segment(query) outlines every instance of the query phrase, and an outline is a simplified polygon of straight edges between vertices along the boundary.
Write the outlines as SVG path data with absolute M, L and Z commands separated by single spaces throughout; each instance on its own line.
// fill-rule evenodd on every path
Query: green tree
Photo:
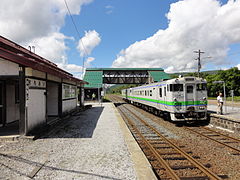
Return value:
M 215 84 L 212 82 L 217 81 L 224 81 L 226 84 L 226 95 L 229 96 L 229 92 L 230 90 L 234 90 L 234 94 L 239 97 L 240 93 L 240 69 L 239 71 L 237 67 L 232 68 L 227 70 L 221 70 L 216 74 L 206 76 L 206 79 L 208 83 L 208 90 L 209 96 L 216 96 L 218 92 L 223 92 L 223 84 L 218 84 L 220 83 Z

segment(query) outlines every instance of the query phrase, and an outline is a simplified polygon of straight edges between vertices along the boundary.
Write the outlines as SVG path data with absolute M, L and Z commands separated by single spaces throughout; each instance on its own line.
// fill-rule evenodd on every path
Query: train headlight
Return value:
M 205 110 L 205 106 L 199 106 L 199 110 Z

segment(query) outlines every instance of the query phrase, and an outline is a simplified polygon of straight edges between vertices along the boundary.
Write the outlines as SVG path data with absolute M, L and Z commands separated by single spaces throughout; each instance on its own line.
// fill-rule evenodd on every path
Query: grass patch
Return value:
M 234 96 L 233 101 L 238 102 L 240 102 L 240 96 Z M 216 97 L 208 97 L 208 100 L 215 100 L 218 98 Z M 232 97 L 226 97 L 227 102 L 228 101 L 232 101 Z

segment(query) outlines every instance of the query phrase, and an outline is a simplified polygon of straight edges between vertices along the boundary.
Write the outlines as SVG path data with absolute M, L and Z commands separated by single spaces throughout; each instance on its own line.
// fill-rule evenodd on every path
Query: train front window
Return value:
M 207 84 L 205 83 L 199 83 L 201 84 L 197 84 L 197 91 L 200 91 L 207 90 Z
M 181 91 L 183 91 L 183 84 L 170 84 L 170 91 L 176 92 Z

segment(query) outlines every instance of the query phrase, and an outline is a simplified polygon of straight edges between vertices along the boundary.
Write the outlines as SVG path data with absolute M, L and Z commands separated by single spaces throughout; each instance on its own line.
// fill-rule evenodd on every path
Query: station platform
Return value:
M 90 161 L 89 157 L 93 161 L 89 167 L 91 169 L 85 169 L 85 171 L 93 171 L 95 172 L 101 169 L 101 174 L 107 177 L 111 177 L 114 179 L 153 179 L 157 179 L 152 169 L 150 164 L 135 140 L 121 116 L 113 104 L 114 103 L 106 103 L 90 102 L 84 105 L 92 105 L 92 108 L 82 113 L 85 122 L 91 123 L 93 118 L 99 113 L 99 117 L 96 123 L 96 127 L 92 133 L 92 136 L 85 140 L 89 144 L 87 148 L 88 149 L 84 148 L 84 157 L 81 157 L 82 160 L 87 158 L 89 162 Z M 91 154 L 94 148 L 94 152 L 100 154 L 92 156 Z M 100 158 L 102 162 L 98 162 Z M 84 169 L 87 166 L 83 165 Z M 107 160 L 108 156 L 110 158 Z
M 223 107 L 223 114 L 221 115 L 217 114 L 217 101 L 215 100 L 209 100 L 208 103 L 208 111 L 210 114 L 210 125 L 217 127 L 215 128 L 220 128 L 230 132 L 239 134 L 240 132 L 240 103 L 238 102 L 230 102 L 228 101 Z
M 124 179 L 133 180 L 137 179 L 146 180 L 153 180 L 157 179 L 150 164 L 130 132 L 113 103 L 91 103 L 92 107 L 84 111 L 80 111 L 61 121 L 49 131 L 34 141 L 21 141 L 13 143 L 0 143 L 1 150 L 0 155 L 0 163 L 5 164 L 0 169 L 1 170 L 0 179 L 29 179 L 29 177 L 36 179 L 82 179 L 86 180 L 112 179 L 117 180 Z
M 225 106 L 223 106 L 223 115 L 217 115 L 217 105 L 215 105 L 209 104 L 208 107 L 208 111 L 212 112 L 215 116 L 221 117 L 232 120 L 238 122 L 240 122 L 240 105 L 239 107 L 235 106 L 231 106 L 229 103 L 229 105 L 227 104 L 225 109 Z

